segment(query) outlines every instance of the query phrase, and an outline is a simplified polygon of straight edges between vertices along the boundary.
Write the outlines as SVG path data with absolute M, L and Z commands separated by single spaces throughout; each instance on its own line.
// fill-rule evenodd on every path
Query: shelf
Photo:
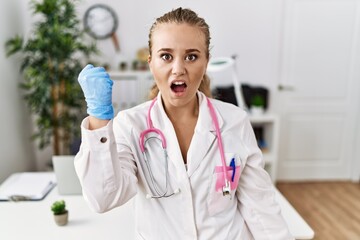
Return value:
M 261 115 L 249 115 L 249 119 L 254 130 L 256 137 L 260 147 L 263 143 L 266 148 L 262 150 L 263 154 L 263 158 L 265 162 L 265 168 L 268 172 L 273 182 L 276 182 L 276 179 L 278 155 L 279 126 L 279 117 L 275 114 L 268 113 Z
M 128 71 L 108 71 L 108 73 L 113 80 L 135 80 L 148 79 L 152 79 L 152 75 L 151 72 L 146 70 L 142 71 L 132 71 L 126 70 Z
M 265 162 L 266 165 L 272 164 L 273 163 L 277 160 L 275 154 L 269 153 L 263 153 L 263 158 Z
M 255 124 L 260 123 L 260 124 L 265 123 L 271 123 L 278 120 L 278 116 L 274 114 L 268 113 L 261 115 L 253 115 L 249 114 L 249 118 L 251 122 L 251 123 Z

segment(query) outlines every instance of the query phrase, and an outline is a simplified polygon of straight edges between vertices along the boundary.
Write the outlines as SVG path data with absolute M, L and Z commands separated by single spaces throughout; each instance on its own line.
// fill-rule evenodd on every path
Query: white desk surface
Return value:
M 131 201 L 119 208 L 114 209 L 109 212 L 102 214 L 95 213 L 90 210 L 81 196 L 62 195 L 60 197 L 55 187 L 43 201 L 19 202 L 0 202 L 0 239 L 9 240 L 18 240 L 22 239 L 37 240 L 77 240 L 81 239 L 92 240 L 98 240 L 102 239 L 111 240 L 120 240 L 118 239 L 130 240 L 134 239 L 134 216 L 132 213 L 133 202 Z M 277 196 L 282 209 L 283 215 L 289 226 L 291 233 L 298 239 L 313 239 L 314 232 L 282 195 L 278 192 Z M 55 224 L 50 207 L 53 202 L 61 199 L 65 199 L 69 213 L 69 223 L 65 226 L 60 227 Z

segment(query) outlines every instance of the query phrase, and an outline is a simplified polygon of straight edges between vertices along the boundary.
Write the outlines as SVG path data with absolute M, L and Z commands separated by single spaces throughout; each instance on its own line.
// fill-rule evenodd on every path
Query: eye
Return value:
M 172 56 L 170 54 L 164 53 L 165 54 L 161 54 L 160 57 L 165 61 L 171 61 L 172 60 Z
M 196 60 L 198 58 L 196 54 L 190 54 L 186 56 L 185 60 L 190 61 L 191 61 L 191 62 Z

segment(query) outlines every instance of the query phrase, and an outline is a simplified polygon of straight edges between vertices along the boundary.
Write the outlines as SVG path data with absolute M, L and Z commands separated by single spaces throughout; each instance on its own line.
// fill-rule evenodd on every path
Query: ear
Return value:
M 147 60 L 150 72 L 152 73 L 152 69 L 151 64 L 152 66 L 151 61 L 151 55 L 149 55 Z
M 206 63 L 206 65 L 204 71 L 204 76 L 203 81 L 205 77 L 205 76 L 207 73 L 207 69 L 209 61 L 209 58 Z
M 211 59 L 207 58 L 205 69 L 205 74 L 207 72 L 207 68 L 210 60 Z

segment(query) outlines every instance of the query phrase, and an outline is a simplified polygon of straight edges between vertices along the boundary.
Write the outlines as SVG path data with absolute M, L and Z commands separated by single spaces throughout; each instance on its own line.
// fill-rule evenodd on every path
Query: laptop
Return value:
M 57 182 L 57 185 L 58 191 L 60 195 L 77 195 L 82 194 L 82 189 L 78 178 L 76 174 L 74 164 L 74 160 L 75 156 L 69 155 L 70 156 L 64 155 L 60 155 L 62 156 L 53 156 L 52 159 L 53 166 Z

